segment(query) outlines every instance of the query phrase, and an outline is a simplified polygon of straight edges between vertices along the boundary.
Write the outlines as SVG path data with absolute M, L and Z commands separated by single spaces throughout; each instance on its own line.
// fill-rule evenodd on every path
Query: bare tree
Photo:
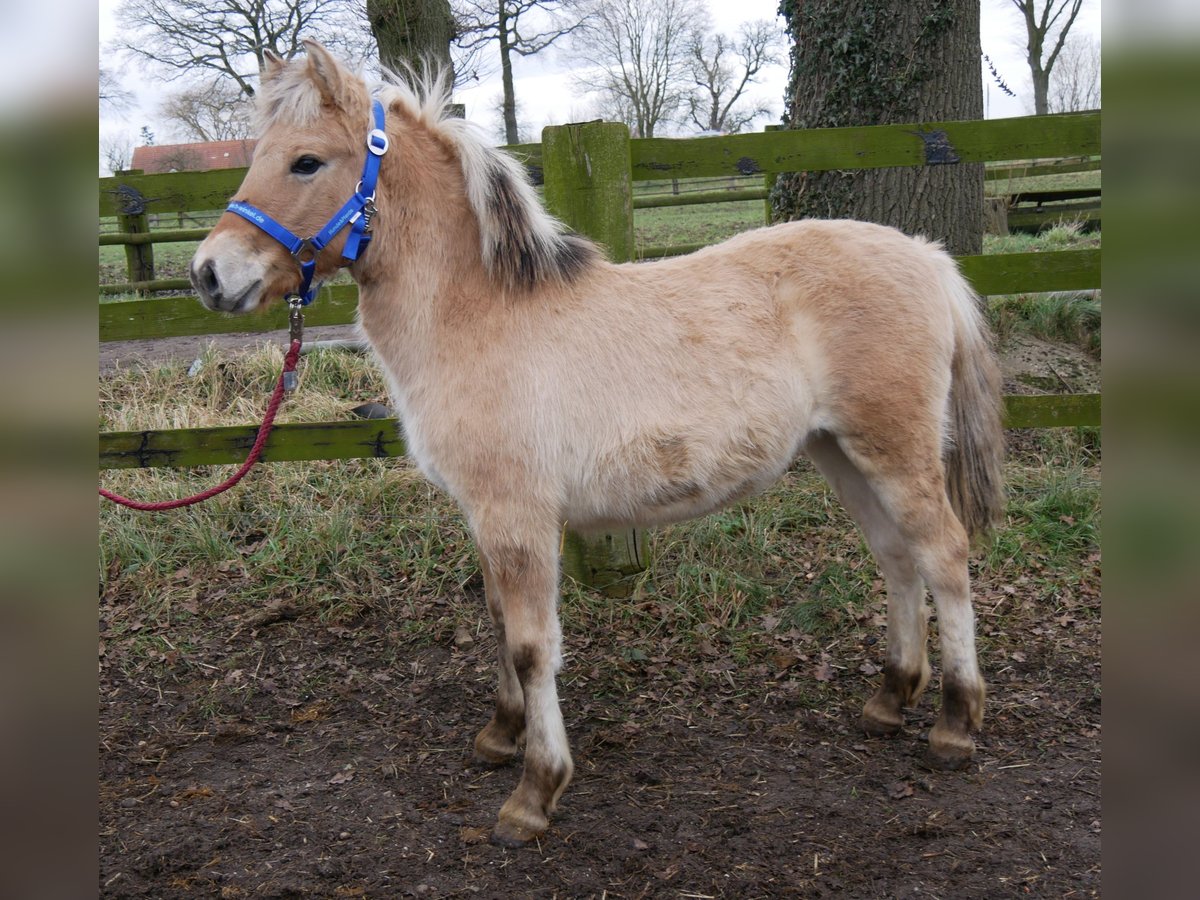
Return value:
M 1023 16 L 1027 35 L 1026 52 L 1032 80 L 1035 114 L 1044 115 L 1049 111 L 1048 96 L 1051 74 L 1062 50 L 1068 34 L 1080 11 L 1084 0 L 1010 0 Z
M 1101 47 L 1098 39 L 1073 34 L 1064 44 L 1050 81 L 1047 102 L 1049 112 L 1054 113 L 1098 109 L 1101 105 Z
M 164 120 L 175 126 L 177 134 L 188 141 L 213 141 L 247 139 L 252 135 L 251 106 L 247 98 L 233 85 L 226 81 L 217 80 L 212 83 L 186 88 L 169 96 L 160 106 L 160 114 Z
M 576 46 L 582 61 L 600 70 L 596 83 L 587 85 L 583 92 L 598 94 L 602 111 L 608 116 L 622 115 L 636 136 L 652 137 L 657 126 L 672 119 L 690 92 L 689 55 L 690 35 L 707 30 L 707 12 L 699 0 L 597 0 L 584 25 L 577 34 Z
M 194 149 L 184 146 L 179 146 L 165 151 L 156 158 L 154 172 L 174 172 L 197 171 L 203 169 L 204 161 L 202 155 Z
M 770 21 L 761 20 L 743 24 L 735 38 L 720 34 L 693 33 L 689 47 L 691 74 L 697 88 L 687 100 L 687 119 L 700 130 L 729 133 L 740 131 L 755 119 L 771 112 L 765 103 L 740 103 L 748 87 L 755 83 L 763 68 L 779 61 L 778 51 L 782 43 L 782 30 Z
M 111 173 L 115 174 L 128 169 L 132 160 L 133 144 L 131 139 L 127 136 L 112 136 L 102 139 L 100 143 L 100 149 L 106 165 Z
M 578 0 L 455 0 L 459 33 L 456 43 L 466 50 L 479 49 L 495 42 L 499 56 L 502 82 L 502 111 L 505 143 L 518 143 L 519 133 L 513 73 L 513 54 L 524 57 L 537 54 L 580 27 L 583 20 L 583 4 Z
M 506 106 L 504 97 L 502 93 L 494 96 L 490 105 L 490 117 L 491 130 L 498 142 L 511 144 L 530 142 L 530 130 L 527 122 L 523 121 L 521 104 L 518 102 L 514 111 L 517 125 L 516 134 L 516 140 L 509 140 L 510 133 Z
M 232 80 L 246 97 L 255 95 L 254 83 L 264 63 L 264 53 L 269 50 L 285 58 L 297 54 L 303 39 L 315 39 L 353 59 L 361 60 L 367 51 L 366 19 L 359 0 L 219 0 L 124 0 L 117 13 L 123 32 L 113 46 L 157 70 L 166 71 L 168 80 L 202 71 Z
M 111 70 L 102 65 L 99 68 L 98 96 L 100 105 L 115 112 L 123 112 L 129 109 L 132 104 L 132 94 L 121 86 L 117 78 Z

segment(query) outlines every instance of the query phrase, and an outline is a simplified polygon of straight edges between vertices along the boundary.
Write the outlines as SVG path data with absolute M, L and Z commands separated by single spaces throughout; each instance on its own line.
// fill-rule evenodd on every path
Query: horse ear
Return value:
M 345 84 L 345 74 L 340 64 L 323 46 L 315 41 L 303 40 L 308 54 L 308 74 L 319 90 L 325 103 L 340 106 Z
M 279 75 L 285 66 L 285 62 L 283 58 L 270 49 L 264 49 L 263 54 L 263 69 L 260 78 L 261 81 L 268 81 Z

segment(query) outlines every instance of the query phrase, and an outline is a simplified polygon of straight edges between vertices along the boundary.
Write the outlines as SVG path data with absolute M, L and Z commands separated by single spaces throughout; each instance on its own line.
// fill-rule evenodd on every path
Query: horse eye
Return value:
M 323 164 L 321 160 L 312 156 L 306 155 L 300 157 L 294 161 L 291 167 L 291 172 L 296 174 L 305 175 L 313 175 Z

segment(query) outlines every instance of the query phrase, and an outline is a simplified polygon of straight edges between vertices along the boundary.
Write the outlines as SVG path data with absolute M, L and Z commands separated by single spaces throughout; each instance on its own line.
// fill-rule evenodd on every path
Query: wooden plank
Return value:
M 144 233 L 128 232 L 107 232 L 99 235 L 99 245 L 146 244 L 178 242 L 202 241 L 212 229 L 206 228 L 195 229 L 154 231 Z
M 1009 428 L 1042 428 L 1101 426 L 1101 394 L 1057 395 L 1005 395 L 1004 427 Z
M 631 150 L 634 180 L 820 170 L 915 166 L 1096 154 L 1100 152 L 1100 113 L 974 121 L 781 131 L 680 140 L 649 138 L 632 141 Z
M 98 294 L 106 295 L 124 294 L 128 293 L 185 290 L 191 287 L 190 279 L 184 278 L 166 278 L 147 281 L 102 284 L 98 286 Z
M 547 210 L 571 228 L 601 244 L 613 262 L 625 262 L 633 257 L 633 224 L 630 170 L 630 140 L 628 128 L 620 123 L 591 122 L 580 124 L 547 127 L 543 133 L 543 163 L 546 175 L 545 202 Z
M 1039 204 L 1085 199 L 1098 199 L 1102 197 L 1101 188 L 1081 188 L 1079 189 L 1062 189 L 1027 191 L 1015 192 L 1007 195 L 1009 202 L 1014 204 L 1031 203 Z
M 214 312 L 206 308 L 194 297 L 171 297 L 152 300 L 119 301 L 99 304 L 99 334 L 101 342 L 178 336 L 232 333 L 259 333 L 286 329 L 288 311 L 284 304 L 276 301 L 269 309 L 243 315 Z M 305 322 L 310 326 L 349 324 L 355 322 L 358 296 L 357 285 L 326 286 L 318 294 L 313 304 L 305 309 Z
M 102 432 L 99 437 L 99 469 L 186 467 L 202 465 L 240 464 L 246 457 L 256 438 L 258 425 L 165 430 Z M 406 448 L 399 435 L 399 423 L 395 418 L 328 422 L 279 424 L 272 430 L 261 459 L 268 462 L 337 459 L 402 457 Z
M 1040 230 L 1063 222 L 1100 223 L 1102 212 L 1098 204 L 1082 204 L 1063 204 L 1038 207 L 1024 207 L 1012 209 L 1008 213 L 1008 223 L 1011 230 Z
M 741 201 L 762 200 L 766 198 L 768 193 L 765 187 L 708 191 L 697 191 L 679 194 L 647 195 L 634 195 L 632 202 L 633 208 L 654 208 Z
M 543 131 L 543 162 L 546 178 L 544 195 L 547 209 L 570 227 L 605 246 L 610 260 L 621 263 L 633 259 L 634 241 L 629 129 L 624 124 L 598 122 L 547 127 Z M 563 539 L 578 551 L 563 555 L 562 572 L 582 584 L 611 596 L 627 596 L 633 589 L 633 576 L 645 569 L 645 534 L 643 530 L 628 528 L 617 531 L 586 536 L 568 532 Z
M 277 303 L 268 311 L 239 316 L 213 312 L 203 307 L 195 297 L 173 297 L 160 299 L 123 301 L 99 304 L 99 337 L 102 342 L 135 339 L 229 333 L 263 333 L 286 329 L 286 308 Z M 1002 254 L 959 258 L 960 267 L 978 292 L 985 294 L 1091 289 L 1100 287 L 1101 259 L 1099 250 L 1076 250 L 1042 253 Z M 338 285 L 324 288 L 306 312 L 306 323 L 312 326 L 354 323 L 357 301 L 357 285 Z M 700 244 L 678 247 L 645 247 L 637 256 L 646 259 L 700 250 Z
M 1035 162 L 1009 165 L 990 165 L 985 168 L 985 180 L 988 181 L 1096 171 L 1101 171 L 1101 160 L 1097 158 L 1091 160 L 1042 163 Z
M 1095 289 L 1101 287 L 1101 252 L 1098 248 L 1040 253 L 1019 253 L 958 257 L 959 268 L 978 293 L 985 295 Z
M 130 191 L 137 191 L 148 212 L 153 213 L 223 210 L 240 185 L 247 170 L 242 168 L 195 172 L 184 172 L 146 175 L 123 175 L 99 179 L 99 213 L 100 217 L 117 215 L 123 211 L 123 201 Z
M 110 432 L 99 434 L 99 469 L 178 467 L 242 463 L 257 434 L 257 426 L 230 426 L 208 428 Z M 263 458 L 267 462 L 337 459 L 403 457 L 405 450 L 396 418 L 277 425 L 267 443 Z M 1033 428 L 1095 426 L 1101 425 L 1101 394 L 1072 395 L 1009 395 L 1005 397 L 1005 428 Z

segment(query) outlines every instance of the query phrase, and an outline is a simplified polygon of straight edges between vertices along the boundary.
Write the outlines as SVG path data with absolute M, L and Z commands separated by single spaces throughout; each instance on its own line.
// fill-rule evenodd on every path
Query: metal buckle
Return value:
M 292 254 L 296 260 L 302 264 L 315 261 L 320 252 L 318 248 L 313 244 L 311 239 L 304 239 Z M 307 253 L 310 254 L 306 259 L 303 255 Z
M 287 295 L 287 301 L 289 308 L 289 341 L 302 341 L 303 333 L 304 317 L 303 313 L 304 299 L 300 294 L 292 293 Z

